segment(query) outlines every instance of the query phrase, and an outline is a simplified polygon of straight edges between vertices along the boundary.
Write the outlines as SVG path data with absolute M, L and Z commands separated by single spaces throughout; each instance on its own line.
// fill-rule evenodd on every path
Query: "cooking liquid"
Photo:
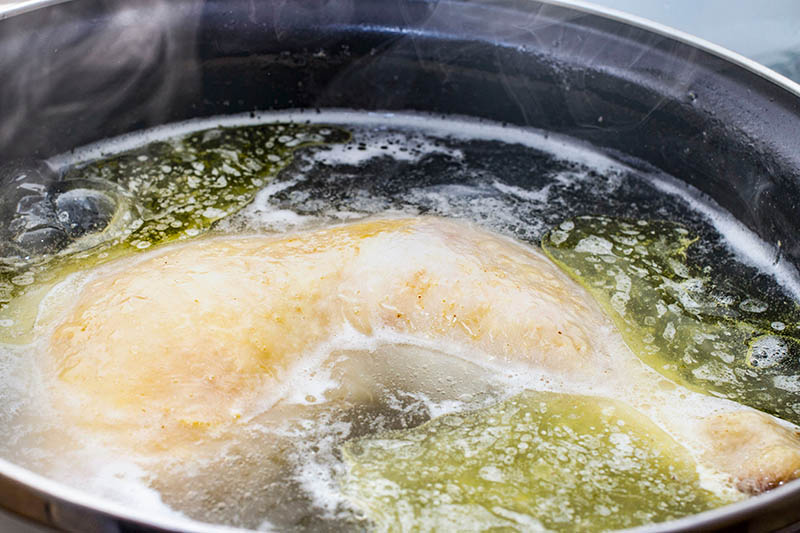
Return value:
M 131 195 L 174 181 L 183 189 L 152 199 L 140 226 L 149 232 L 113 239 L 107 246 L 53 259 L 62 272 L 74 271 L 73 258 L 96 265 L 120 253 L 108 253 L 122 244 L 130 254 L 167 240 L 195 238 L 210 225 L 213 233 L 267 233 L 309 229 L 378 214 L 424 214 L 463 218 L 535 246 L 548 231 L 568 219 L 588 213 L 675 221 L 701 237 L 689 258 L 711 275 L 717 273 L 748 289 L 741 294 L 759 294 L 759 312 L 791 329 L 795 282 L 790 268 L 780 263 L 771 272 L 755 268 L 769 262 L 764 254 L 742 254 L 767 249 L 732 219 L 665 177 L 655 176 L 618 164 L 584 147 L 533 132 L 471 122 L 420 117 L 327 113 L 295 117 L 315 123 L 289 127 L 301 140 L 317 134 L 311 146 L 293 151 L 290 157 L 258 142 L 238 142 L 239 134 L 252 140 L 257 129 L 203 131 L 216 123 L 194 123 L 109 143 L 54 162 L 72 168 L 67 175 L 108 180 L 129 188 Z M 409 431 L 432 419 L 464 412 L 497 409 L 498 402 L 529 398 L 527 390 L 617 397 L 623 389 L 614 383 L 587 383 L 511 365 L 497 365 L 456 347 L 389 336 L 364 337 L 349 331 L 298 362 L 286 377 L 286 387 L 251 413 L 247 429 L 210 454 L 176 460 L 123 456 L 113 450 L 99 450 L 92 437 L 61 425 L 56 408 L 42 403 L 46 396 L 37 363 L 42 342 L 5 345 L 0 361 L 6 381 L 1 391 L 2 457 L 51 477 L 143 510 L 251 528 L 294 530 L 358 529 L 372 527 L 372 516 L 341 491 L 341 482 L 353 468 L 352 439 L 386 435 L 386 431 Z M 644 410 L 658 424 L 658 404 L 675 398 L 705 414 L 731 408 L 727 403 L 684 390 L 664 380 L 662 390 L 638 392 L 651 397 L 652 411 Z M 719 479 L 701 472 L 698 481 L 710 495 L 685 512 L 693 512 L 737 498 Z M 492 513 L 491 520 L 529 528 L 535 523 L 569 529 L 571 521 L 524 515 L 518 509 Z M 44 302 L 44 309 L 61 295 L 70 295 L 92 275 L 75 273 Z M 211 170 L 199 153 L 179 157 L 221 137 L 236 147 L 216 146 Z M 778 358 L 781 351 L 763 343 L 750 354 L 751 359 Z M 131 150 L 128 154 L 81 165 L 101 152 Z M 9 340 L 26 340 L 18 322 L 7 323 Z M 269 175 L 260 172 L 271 155 L 282 164 Z M 199 193 L 216 188 L 221 194 L 197 198 L 190 190 L 200 188 Z M 174 136 L 196 129 L 195 143 Z M 246 126 L 247 118 L 224 119 L 227 125 Z M 228 179 L 248 184 L 229 193 Z M 264 115 L 252 121 L 284 120 L 289 117 Z M 42 262 L 37 272 L 58 271 Z M 49 288 L 55 279 L 44 274 L 43 285 Z M 677 516 L 642 517 L 640 522 Z M 750 306 L 746 298 L 732 304 Z M 157 137 L 170 143 L 151 144 Z M 3 320 L 17 321 L 19 313 Z

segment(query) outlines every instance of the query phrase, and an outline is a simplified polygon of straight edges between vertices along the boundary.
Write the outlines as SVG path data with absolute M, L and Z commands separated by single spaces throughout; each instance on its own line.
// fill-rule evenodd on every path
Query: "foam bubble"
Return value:
M 769 368 L 777 365 L 786 359 L 789 355 L 790 350 L 787 341 L 775 335 L 763 335 L 754 340 L 751 344 L 750 350 L 749 361 L 752 366 L 759 368 Z

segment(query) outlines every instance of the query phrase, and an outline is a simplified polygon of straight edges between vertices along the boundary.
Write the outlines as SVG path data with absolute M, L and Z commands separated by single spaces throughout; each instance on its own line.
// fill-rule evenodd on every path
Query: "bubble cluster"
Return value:
M 574 218 L 549 233 L 542 241 L 543 249 L 562 268 L 587 288 L 611 316 L 628 344 L 648 364 L 666 376 L 699 391 L 710 393 L 748 405 L 796 423 L 800 422 L 800 395 L 786 387 L 776 386 L 800 373 L 800 337 L 795 329 L 788 331 L 785 324 L 798 324 L 797 310 L 790 307 L 771 309 L 768 303 L 752 295 L 745 284 L 735 287 L 690 263 L 686 253 L 697 239 L 682 225 L 664 221 L 632 221 L 604 216 L 583 216 Z
M 550 531 L 599 531 L 624 528 L 662 521 L 709 509 L 724 503 L 720 497 L 700 488 L 693 463 L 680 446 L 646 419 L 622 403 L 591 397 L 538 392 L 527 392 L 486 409 L 437 418 L 414 429 L 382 433 L 350 441 L 342 449 L 348 468 L 342 489 L 364 513 L 376 523 L 378 531 L 433 530 L 457 522 L 461 530 L 478 531 L 495 528 L 511 531 L 545 530 Z

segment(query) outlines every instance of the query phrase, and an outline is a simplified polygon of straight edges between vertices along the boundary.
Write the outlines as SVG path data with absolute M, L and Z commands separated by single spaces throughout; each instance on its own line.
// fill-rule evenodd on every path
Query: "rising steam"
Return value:
M 109 0 L 98 2 L 71 2 L 13 17 L 3 22 L 0 33 L 4 45 L 0 50 L 0 73 L 13 73 L 14 81 L 0 84 L 0 156 L 4 161 L 24 155 L 47 156 L 109 135 L 167 121 L 180 95 L 185 95 L 197 87 L 198 78 L 194 69 L 182 67 L 194 61 L 195 39 L 200 17 L 199 4 L 188 4 L 163 0 L 146 0 L 127 5 Z M 165 70 L 164 64 L 176 66 Z M 51 131 L 55 124 L 59 131 Z

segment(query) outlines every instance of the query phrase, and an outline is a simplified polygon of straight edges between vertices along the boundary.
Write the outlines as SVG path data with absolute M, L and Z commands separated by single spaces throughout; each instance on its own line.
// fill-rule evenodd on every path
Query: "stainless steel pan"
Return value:
M 409 110 L 472 116 L 547 130 L 590 142 L 618 159 L 645 164 L 672 175 L 705 192 L 797 266 L 800 262 L 800 86 L 742 57 L 670 29 L 574 3 L 503 0 L 312 0 L 305 2 L 238 0 L 74 0 L 28 2 L 0 13 L 0 163 L 28 164 L 97 140 L 172 121 L 255 110 L 337 108 L 364 110 Z M 196 527 L 132 513 L 120 506 L 64 487 L 0 459 L 0 505 L 6 512 L 41 525 L 68 531 L 125 531 L 226 530 L 218 527 Z M 776 531 L 800 522 L 800 482 L 793 482 L 765 494 L 731 506 L 642 530 L 651 531 Z

